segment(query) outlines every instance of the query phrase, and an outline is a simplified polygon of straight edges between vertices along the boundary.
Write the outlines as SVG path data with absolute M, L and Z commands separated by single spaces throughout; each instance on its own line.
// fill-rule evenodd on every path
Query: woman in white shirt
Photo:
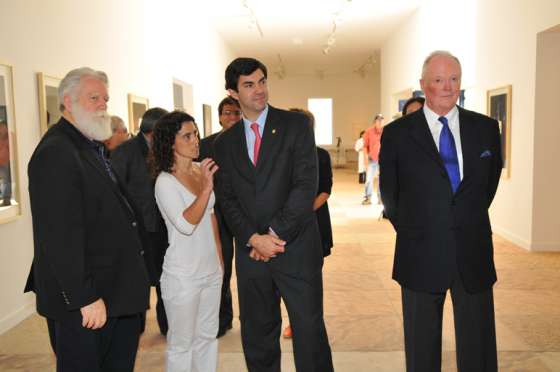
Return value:
M 358 163 L 359 183 L 361 184 L 365 183 L 366 170 L 364 158 L 363 153 L 364 143 L 363 136 L 365 132 L 365 131 L 362 130 L 359 137 L 355 143 L 355 151 L 358 152 Z
M 163 271 L 160 281 L 163 300 L 169 323 L 169 329 L 167 335 L 167 372 L 185 371 L 211 372 L 217 369 L 218 346 L 216 337 L 219 320 L 219 307 L 223 270 L 220 241 L 213 209 L 215 198 L 213 192 L 213 175 L 218 168 L 212 159 L 205 159 L 200 163 L 193 162 L 199 155 L 199 144 L 197 128 L 193 118 L 184 112 L 174 111 L 163 116 L 155 125 L 153 139 L 153 160 L 157 177 L 155 188 L 156 201 L 167 226 L 169 245 L 164 258 Z

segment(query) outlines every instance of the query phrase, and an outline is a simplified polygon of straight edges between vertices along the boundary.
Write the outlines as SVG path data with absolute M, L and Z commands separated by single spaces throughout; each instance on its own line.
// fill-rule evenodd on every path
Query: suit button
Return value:
M 132 223 L 132 227 L 136 227 L 137 226 L 137 222 L 135 221 L 133 222 Z
M 144 254 L 144 250 L 141 250 L 140 253 L 141 256 L 145 255 Z
M 455 206 L 456 204 L 455 200 L 452 200 L 451 203 L 452 206 Z

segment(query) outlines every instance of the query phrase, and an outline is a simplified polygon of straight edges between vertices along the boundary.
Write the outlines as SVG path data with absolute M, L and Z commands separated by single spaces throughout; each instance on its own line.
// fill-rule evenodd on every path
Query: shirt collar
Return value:
M 437 114 L 433 111 L 425 104 L 423 107 L 423 111 L 428 123 L 428 124 L 439 123 L 439 119 L 440 115 Z M 448 120 L 449 125 L 452 126 L 459 121 L 457 120 L 458 114 L 458 110 L 456 105 L 445 115 L 444 115 Z
M 255 122 L 257 123 L 259 127 L 259 131 L 262 133 L 264 127 L 266 122 L 267 115 L 269 110 L 269 106 L 267 105 L 266 104 L 265 108 L 260 114 L 256 121 L 253 122 L 243 117 L 243 120 L 245 128 L 250 128 L 250 125 Z

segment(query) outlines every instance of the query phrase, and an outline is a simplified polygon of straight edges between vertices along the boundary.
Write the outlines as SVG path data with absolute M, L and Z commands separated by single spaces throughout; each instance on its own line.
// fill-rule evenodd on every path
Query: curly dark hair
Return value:
M 151 167 L 154 178 L 163 171 L 167 172 L 171 172 L 174 164 L 174 152 L 173 148 L 176 136 L 185 122 L 192 122 L 196 124 L 194 118 L 185 112 L 176 110 L 162 116 L 156 123 L 153 132 L 153 141 L 151 161 Z

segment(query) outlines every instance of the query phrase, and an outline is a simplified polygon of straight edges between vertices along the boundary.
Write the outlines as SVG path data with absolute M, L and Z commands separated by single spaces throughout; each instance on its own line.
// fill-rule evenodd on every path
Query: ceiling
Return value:
M 251 56 L 262 60 L 269 69 L 269 73 L 273 73 L 280 77 L 312 74 L 322 76 L 349 73 L 353 71 L 365 76 L 379 60 L 379 50 L 383 42 L 419 7 L 421 0 L 206 0 L 205 5 L 211 21 L 219 33 L 237 56 Z

